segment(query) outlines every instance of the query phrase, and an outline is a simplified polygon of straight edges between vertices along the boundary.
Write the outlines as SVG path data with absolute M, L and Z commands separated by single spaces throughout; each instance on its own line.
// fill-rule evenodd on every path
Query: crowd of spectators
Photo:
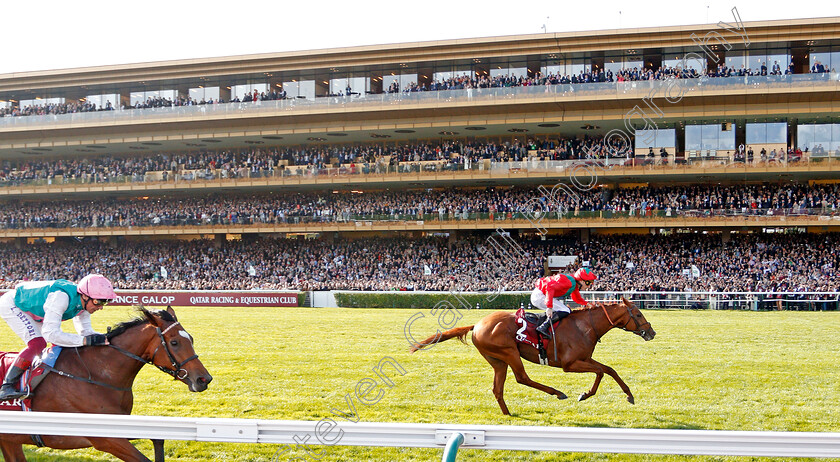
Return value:
M 647 156 L 636 158 L 631 146 L 611 139 L 609 147 L 600 136 L 583 136 L 574 138 L 544 137 L 504 141 L 474 140 L 454 140 L 435 143 L 404 143 L 357 145 L 320 145 L 134 155 L 104 155 L 47 159 L 0 159 L 0 185 L 17 185 L 39 181 L 51 184 L 212 180 L 220 178 L 245 178 L 299 175 L 340 175 L 415 172 L 428 168 L 448 170 L 468 170 L 478 168 L 484 160 L 492 165 L 502 162 L 529 162 L 534 163 L 576 160 L 606 162 L 630 163 L 634 157 L 636 165 L 658 162 L 652 148 Z M 759 153 L 749 147 L 734 152 L 732 160 L 737 163 L 764 165 L 774 162 L 794 162 L 802 159 L 803 153 L 799 148 L 776 152 L 773 148 L 769 153 L 762 147 Z M 812 155 L 818 157 L 830 154 L 822 144 L 817 144 Z M 660 148 L 659 159 L 667 164 L 670 153 Z
M 547 73 L 538 72 L 532 76 L 473 74 L 454 76 L 425 83 L 412 82 L 402 86 L 397 81 L 382 90 L 389 93 L 512 87 L 591 83 L 660 80 L 671 78 L 726 77 L 745 76 L 789 75 L 795 73 L 792 59 L 783 70 L 777 60 L 770 67 L 764 60 L 755 68 L 741 66 L 737 68 L 730 67 L 723 63 L 714 68 L 698 70 L 690 66 L 685 68 L 663 65 L 657 68 L 643 67 L 623 68 L 615 70 L 588 66 L 576 73 L 569 74 L 553 72 Z M 285 90 L 276 88 L 269 91 L 253 91 L 244 93 L 241 98 L 237 95 L 227 101 L 221 98 L 197 99 L 190 96 L 162 97 L 151 97 L 131 104 L 108 101 L 99 107 L 84 101 L 27 105 L 23 107 L 11 106 L 0 108 L 0 117 L 7 117 L 104 111 L 119 109 L 127 110 L 200 105 L 282 100 L 288 98 Z M 810 69 L 810 73 L 821 73 L 836 72 L 816 60 Z M 346 91 L 337 94 L 329 93 L 327 97 L 359 95 L 370 91 L 360 92 L 348 87 Z
M 704 74 L 691 67 L 685 69 L 663 66 L 657 69 L 641 68 L 624 68 L 617 70 L 586 67 L 575 74 L 537 72 L 534 76 L 519 76 L 505 75 L 491 76 L 487 74 L 454 76 L 439 80 L 434 80 L 427 84 L 412 82 L 402 87 L 396 82 L 392 83 L 385 91 L 389 93 L 431 91 L 531 86 L 561 85 L 587 83 L 662 80 L 668 78 L 697 78 Z M 704 75 L 715 77 L 727 76 L 725 72 L 716 72 L 710 71 Z M 749 75 L 753 75 L 751 70 Z
M 154 180 L 195 179 L 236 178 L 242 176 L 272 175 L 289 167 L 302 166 L 317 172 L 333 166 L 344 166 L 346 173 L 369 173 L 384 172 L 390 167 L 392 172 L 398 165 L 431 161 L 444 161 L 459 169 L 468 168 L 471 164 L 484 160 L 496 162 L 526 160 L 531 153 L 538 160 L 563 160 L 593 158 L 605 158 L 609 155 L 630 156 L 630 149 L 628 145 L 615 144 L 608 149 L 600 137 L 552 138 L 504 141 L 447 141 L 439 143 L 422 143 L 291 147 L 156 154 L 148 155 L 110 156 L 106 155 L 78 158 L 3 160 L 0 164 L 0 184 L 13 185 L 35 180 L 54 181 L 59 175 L 65 182 L 78 181 L 89 183 L 111 182 L 119 178 L 135 181 L 148 181 L 146 175 L 153 172 L 164 172 L 166 176 Z
M 577 255 L 577 264 L 588 264 L 599 277 L 592 290 L 613 291 L 734 291 L 757 292 L 802 291 L 837 291 L 840 272 L 839 234 L 733 234 L 728 243 L 718 234 L 687 234 L 594 236 L 585 244 L 569 239 L 543 241 L 515 239 L 519 249 L 509 246 L 502 252 L 481 237 L 430 237 L 419 239 L 393 238 L 370 238 L 346 240 L 262 239 L 227 241 L 218 245 L 213 241 L 116 241 L 109 243 L 94 241 L 24 245 L 0 244 L 0 287 L 10 288 L 19 281 L 60 278 L 77 280 L 91 271 L 106 274 L 122 289 L 185 289 L 229 290 L 233 289 L 352 290 L 531 290 L 535 279 L 544 274 L 544 262 L 548 255 Z
M 835 215 L 840 213 L 840 191 L 837 184 L 815 185 L 785 183 L 756 185 L 701 185 L 610 189 L 600 186 L 571 194 L 563 192 L 546 198 L 546 190 L 529 187 L 452 189 L 439 190 L 312 192 L 305 193 L 284 191 L 248 195 L 220 194 L 196 197 L 146 197 L 130 199 L 0 202 L 0 229 L 229 225 L 321 223 L 360 221 L 391 221 L 514 220 L 533 219 L 545 213 L 547 219 L 591 217 L 593 212 L 604 218 L 623 217 L 675 217 L 679 216 L 807 214 Z
M 220 98 L 198 99 L 187 96 L 167 97 L 153 96 L 141 101 L 137 101 L 133 104 L 122 104 L 108 100 L 103 104 L 98 106 L 85 100 L 65 102 L 53 102 L 42 104 L 32 104 L 24 106 L 12 106 L 0 107 L 0 117 L 11 117 L 41 115 L 57 115 L 77 113 L 135 109 L 144 109 L 203 105 L 210 104 L 224 104 L 225 100 Z M 277 100 L 286 99 L 286 92 L 282 90 L 275 90 L 268 92 L 259 92 L 255 90 L 252 92 L 245 93 L 242 97 L 236 96 L 227 102 L 234 103 Z
M 51 103 L 28 105 L 23 107 L 15 106 L 0 107 L 0 117 L 10 117 L 40 115 L 55 115 L 87 112 L 110 111 L 115 110 L 114 105 L 108 100 L 104 105 L 98 106 L 96 104 L 85 101 L 72 101 L 63 103 Z

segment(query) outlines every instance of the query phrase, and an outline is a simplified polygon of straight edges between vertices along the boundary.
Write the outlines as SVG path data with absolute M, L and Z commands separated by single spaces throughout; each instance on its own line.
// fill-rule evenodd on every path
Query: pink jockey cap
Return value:
M 116 296 L 111 282 L 104 276 L 97 274 L 89 274 L 80 281 L 77 286 L 78 292 L 94 299 L 105 300 L 113 300 Z

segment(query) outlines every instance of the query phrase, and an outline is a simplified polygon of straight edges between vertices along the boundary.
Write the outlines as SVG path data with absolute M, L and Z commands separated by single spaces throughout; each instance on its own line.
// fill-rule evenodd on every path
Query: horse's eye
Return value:
M 178 345 L 178 341 L 173 339 L 173 340 L 170 341 L 170 343 L 172 346 L 176 346 Z

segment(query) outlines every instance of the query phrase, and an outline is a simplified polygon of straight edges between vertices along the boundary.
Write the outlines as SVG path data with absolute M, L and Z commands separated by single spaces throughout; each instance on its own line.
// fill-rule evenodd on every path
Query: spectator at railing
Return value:
M 811 67 L 810 70 L 811 73 L 824 73 L 828 72 L 828 70 L 825 65 L 824 66 L 820 60 L 814 60 L 814 62 Z

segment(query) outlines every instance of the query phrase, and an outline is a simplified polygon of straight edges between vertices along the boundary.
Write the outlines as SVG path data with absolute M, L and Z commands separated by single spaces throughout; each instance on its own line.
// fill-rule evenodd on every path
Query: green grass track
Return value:
M 517 384 L 509 372 L 505 397 L 513 416 L 503 417 L 491 392 L 492 370 L 472 345 L 451 340 L 410 356 L 404 333 L 406 323 L 418 310 L 269 308 L 176 308 L 179 319 L 196 340 L 196 351 L 214 378 L 207 392 L 196 394 L 151 366 L 143 369 L 135 383 L 135 414 L 173 416 L 316 420 L 333 416 L 331 408 L 346 409 L 345 394 L 353 396 L 356 383 L 367 377 L 377 378 L 372 369 L 383 357 L 392 357 L 405 369 L 406 375 L 389 374 L 394 383 L 375 404 L 365 406 L 352 397 L 361 421 L 640 428 L 840 432 L 839 312 L 800 312 L 645 311 L 658 336 L 648 343 L 630 333 L 618 330 L 607 333 L 593 358 L 615 368 L 633 391 L 637 405 L 630 405 L 617 385 L 606 376 L 597 395 L 582 403 L 574 399 L 593 384 L 594 374 L 567 374 L 558 369 L 526 363 L 530 377 L 566 392 L 572 399 L 559 401 L 536 390 Z M 771 460 L 766 458 L 626 455 L 466 450 L 459 451 L 458 461 L 642 461 Z M 167 445 L 167 461 L 272 461 L 278 446 L 170 441 Z M 442 449 L 327 447 L 322 448 L 319 461 L 440 461 Z M 116 459 L 91 450 L 57 451 L 28 447 L 29 461 L 110 461 Z M 110 307 L 94 316 L 94 325 L 98 330 L 132 316 L 127 308 Z M 411 328 L 418 339 L 434 333 L 436 325 L 428 311 Z M 5 325 L 0 326 L 0 349 L 17 351 L 22 344 Z M 457 325 L 471 325 L 488 312 L 466 310 Z M 153 453 L 149 442 L 136 443 L 148 457 Z M 298 450 L 279 460 L 290 460 L 289 455 L 306 458 L 306 451 Z M 354 425 L 336 417 L 341 426 Z

